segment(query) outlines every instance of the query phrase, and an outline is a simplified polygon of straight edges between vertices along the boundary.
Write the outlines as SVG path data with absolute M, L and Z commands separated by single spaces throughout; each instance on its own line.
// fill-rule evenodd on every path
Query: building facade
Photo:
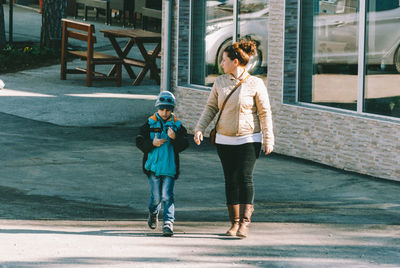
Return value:
M 306 159 L 338 168 L 387 179 L 400 181 L 400 29 L 397 25 L 400 14 L 399 0 L 319 0 L 307 1 L 285 0 L 192 1 L 186 0 L 164 1 L 163 11 L 164 15 L 163 26 L 164 48 L 168 45 L 169 65 L 163 64 L 162 77 L 168 75 L 168 84 L 163 84 L 179 97 L 176 112 L 185 125 L 192 131 L 202 111 L 214 80 L 220 72 L 218 67 L 222 50 L 233 41 L 248 37 L 257 42 L 258 51 L 248 68 L 253 74 L 263 78 L 267 86 L 271 102 L 276 140 L 275 153 Z

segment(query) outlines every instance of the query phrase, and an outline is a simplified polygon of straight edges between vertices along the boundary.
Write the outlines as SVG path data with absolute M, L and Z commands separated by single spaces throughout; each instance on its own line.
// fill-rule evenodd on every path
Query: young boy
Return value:
M 141 128 L 136 140 L 136 146 L 144 153 L 143 162 L 143 171 L 148 177 L 151 193 L 148 209 L 149 209 L 148 226 L 152 229 L 157 228 L 158 220 L 158 215 L 161 208 L 161 200 L 163 204 L 163 223 L 162 230 L 164 236 L 173 236 L 174 210 L 174 184 L 179 174 L 179 153 L 188 147 L 187 131 L 172 112 L 175 106 L 175 98 L 173 94 L 167 91 L 163 91 L 158 95 L 155 105 L 157 112 L 150 116 L 147 121 Z

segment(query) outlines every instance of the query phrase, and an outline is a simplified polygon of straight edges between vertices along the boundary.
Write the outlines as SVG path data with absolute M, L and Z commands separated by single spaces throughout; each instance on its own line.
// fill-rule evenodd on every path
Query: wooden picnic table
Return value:
M 148 71 L 150 70 L 150 77 L 160 83 L 160 79 L 159 70 L 156 64 L 156 58 L 160 57 L 161 45 L 161 34 L 140 29 L 111 29 L 109 30 L 100 30 L 106 38 L 108 38 L 117 54 L 123 60 L 123 64 L 129 75 L 134 80 L 133 85 L 139 85 Z M 142 59 L 129 58 L 128 55 L 134 44 L 136 44 L 142 56 Z M 117 41 L 116 38 L 126 38 L 130 39 L 122 49 Z M 146 50 L 144 44 L 147 43 L 157 44 L 153 50 Z M 132 66 L 141 67 L 142 69 L 138 75 L 135 74 L 131 67 Z M 108 75 L 113 75 L 116 70 L 116 66 L 113 67 Z

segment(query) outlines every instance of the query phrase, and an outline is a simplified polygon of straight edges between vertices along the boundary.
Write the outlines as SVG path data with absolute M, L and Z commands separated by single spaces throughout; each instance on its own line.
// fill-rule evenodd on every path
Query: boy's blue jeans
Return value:
M 155 214 L 159 212 L 161 208 L 161 201 L 163 204 L 163 222 L 169 222 L 173 223 L 175 218 L 174 217 L 174 185 L 175 181 L 174 178 L 167 176 L 156 176 L 152 172 L 149 178 L 149 182 L 150 186 L 151 194 L 149 202 L 149 213 Z

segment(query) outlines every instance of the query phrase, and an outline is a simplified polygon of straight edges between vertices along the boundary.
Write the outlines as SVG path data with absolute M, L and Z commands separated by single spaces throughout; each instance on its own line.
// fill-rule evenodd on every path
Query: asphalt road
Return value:
M 182 155 L 182 174 L 176 185 L 176 212 L 175 235 L 170 239 L 161 236 L 160 229 L 150 230 L 146 226 L 148 189 L 147 181 L 141 170 L 141 153 L 134 147 L 134 139 L 138 128 L 134 126 L 88 127 L 65 127 L 0 113 L 1 130 L 0 135 L 0 267 L 400 267 L 400 218 L 399 183 L 363 176 L 292 158 L 276 155 L 260 157 L 255 170 L 256 195 L 254 215 L 249 237 L 244 240 L 222 236 L 228 226 L 222 172 L 214 147 L 206 144 L 197 148 L 193 143 Z

